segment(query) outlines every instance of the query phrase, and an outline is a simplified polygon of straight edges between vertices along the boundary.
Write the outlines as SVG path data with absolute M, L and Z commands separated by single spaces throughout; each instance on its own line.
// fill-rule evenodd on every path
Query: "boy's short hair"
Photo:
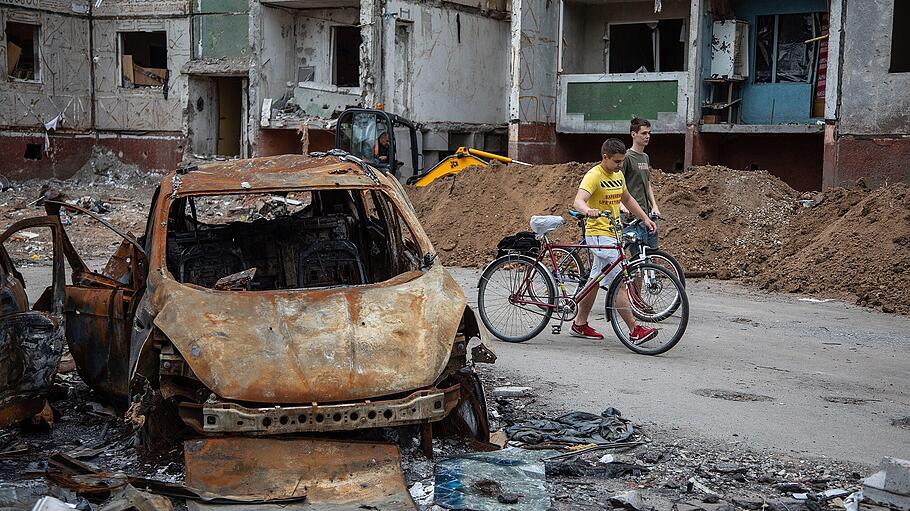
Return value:
M 621 140 L 614 138 L 609 138 L 603 143 L 602 148 L 601 154 L 606 156 L 611 157 L 616 154 L 620 153 L 625 154 L 626 148 L 624 144 Z
M 630 133 L 638 133 L 642 127 L 652 127 L 649 121 L 645 119 L 637 117 L 635 117 L 631 120 L 630 127 Z

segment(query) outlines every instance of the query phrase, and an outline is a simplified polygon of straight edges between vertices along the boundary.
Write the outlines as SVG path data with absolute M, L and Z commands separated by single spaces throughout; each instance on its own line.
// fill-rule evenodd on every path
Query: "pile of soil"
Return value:
M 896 184 L 869 191 L 862 188 L 848 189 L 839 188 L 820 193 L 805 201 L 808 207 L 800 208 L 791 223 L 790 238 L 750 280 L 768 290 L 820 295 L 851 300 L 860 305 L 878 308 L 886 312 L 910 313 L 910 185 Z
M 407 188 L 422 224 L 439 253 L 443 264 L 455 266 L 483 266 L 495 256 L 497 243 L 502 237 L 520 231 L 530 231 L 529 220 L 532 215 L 561 215 L 568 219 L 567 212 L 571 207 L 579 183 L 585 172 L 591 168 L 591 164 L 570 163 L 557 165 L 540 165 L 528 167 L 516 165 L 496 165 L 486 168 L 470 168 L 456 175 L 446 176 L 423 188 Z M 579 233 L 573 223 L 560 230 L 557 239 L 567 240 L 578 239 Z
M 910 189 L 905 185 L 891 185 L 871 191 L 862 187 L 833 189 L 822 193 L 801 194 L 767 171 L 743 171 L 704 165 L 679 174 L 653 172 L 652 181 L 662 214 L 661 247 L 675 255 L 691 276 L 741 279 L 765 289 L 839 298 L 891 312 L 910 314 Z M 444 264 L 458 266 L 483 266 L 495 257 L 497 242 L 506 235 L 528 229 L 530 215 L 553 214 L 568 218 L 565 211 L 570 208 L 582 175 L 594 164 L 570 163 L 527 167 L 512 165 L 470 169 L 409 192 L 421 219 Z M 577 239 L 578 230 L 571 221 L 555 237 L 562 240 Z

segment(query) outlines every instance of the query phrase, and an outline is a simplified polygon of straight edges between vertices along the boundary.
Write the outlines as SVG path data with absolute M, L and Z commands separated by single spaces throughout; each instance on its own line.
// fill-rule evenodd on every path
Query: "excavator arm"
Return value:
M 412 176 L 407 182 L 418 187 L 425 187 L 437 179 L 446 175 L 460 172 L 465 169 L 473 166 L 488 167 L 492 160 L 523 165 L 530 165 L 530 164 L 495 154 L 471 148 L 459 147 L 455 153 L 441 160 L 435 165 L 419 175 Z

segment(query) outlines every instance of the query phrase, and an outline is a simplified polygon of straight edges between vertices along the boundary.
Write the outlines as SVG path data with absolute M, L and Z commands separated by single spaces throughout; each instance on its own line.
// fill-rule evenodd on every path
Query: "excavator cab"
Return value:
M 371 165 L 400 178 L 401 171 L 407 164 L 399 159 L 398 150 L 410 149 L 411 156 L 410 167 L 415 174 L 419 171 L 417 132 L 415 125 L 407 119 L 381 110 L 356 108 L 345 110 L 337 120 L 335 147 L 345 151 L 367 162 Z M 404 135 L 405 128 L 410 136 L 406 138 L 395 135 Z

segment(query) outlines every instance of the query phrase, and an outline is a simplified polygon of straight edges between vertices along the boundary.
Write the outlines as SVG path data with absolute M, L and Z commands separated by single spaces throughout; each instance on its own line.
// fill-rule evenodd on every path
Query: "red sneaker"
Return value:
M 571 335 L 575 337 L 579 337 L 598 340 L 601 340 L 605 337 L 588 324 L 582 325 L 578 325 L 573 322 L 571 328 Z
M 638 345 L 642 344 L 647 341 L 652 339 L 657 336 L 658 332 L 657 328 L 652 328 L 644 327 L 640 325 L 636 325 L 635 327 L 629 335 L 630 340 L 633 344 Z

